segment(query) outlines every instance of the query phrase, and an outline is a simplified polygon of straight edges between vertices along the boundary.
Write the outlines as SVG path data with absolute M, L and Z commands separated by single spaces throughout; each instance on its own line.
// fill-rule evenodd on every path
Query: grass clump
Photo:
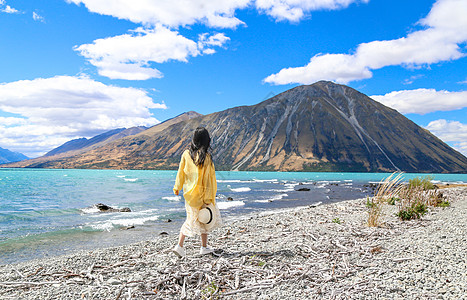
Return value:
M 332 222 L 337 224 L 341 224 L 341 220 L 338 218 L 334 218 L 332 221 Z
M 409 182 L 408 187 L 411 189 L 415 189 L 420 188 L 425 191 L 429 190 L 433 190 L 435 187 L 432 181 L 435 178 L 432 176 L 427 176 L 423 178 L 421 177 L 417 177 L 409 180 Z
M 371 198 L 367 197 L 366 206 L 367 208 L 371 209 L 375 207 L 376 205 L 376 204 L 373 199 L 374 198 L 369 199 Z
M 395 205 L 397 201 L 399 201 L 401 200 L 397 197 L 392 197 L 388 200 L 388 204 L 391 205 Z
M 219 288 L 217 285 L 213 280 L 211 283 L 204 288 L 201 292 L 202 299 L 212 299 L 215 297 L 216 299 L 220 297 L 219 296 L 214 294 L 216 294 L 219 290 Z
M 427 211 L 427 207 L 447 207 L 451 205 L 441 191 L 435 190 L 435 187 L 432 182 L 433 178 L 432 176 L 427 176 L 423 178 L 417 177 L 409 181 L 409 183 L 401 192 L 401 199 L 397 216 L 402 220 L 420 219 Z
M 393 173 L 388 177 L 381 182 L 378 187 L 375 196 L 371 200 L 367 197 L 368 217 L 368 226 L 373 227 L 378 227 L 382 225 L 383 207 L 385 203 L 388 203 L 388 200 L 396 196 L 402 188 L 401 182 L 402 178 L 402 173 Z
M 423 203 L 417 202 L 419 203 L 414 203 L 409 207 L 405 207 L 401 208 L 397 214 L 398 217 L 402 220 L 420 219 L 427 211 L 427 206 Z
M 419 219 L 428 212 L 428 207 L 448 207 L 450 204 L 442 193 L 438 191 L 432 182 L 434 176 L 419 177 L 413 178 L 405 185 L 401 184 L 402 173 L 394 173 L 379 184 L 376 194 L 373 198 L 367 198 L 366 205 L 368 209 L 368 226 L 373 227 L 377 227 L 382 225 L 383 208 L 385 204 L 394 205 L 398 204 L 398 212 L 395 214 L 402 220 L 406 220 Z
M 449 207 L 450 205 L 443 193 L 438 191 L 431 191 L 428 195 L 428 200 L 427 198 L 428 205 L 435 207 Z

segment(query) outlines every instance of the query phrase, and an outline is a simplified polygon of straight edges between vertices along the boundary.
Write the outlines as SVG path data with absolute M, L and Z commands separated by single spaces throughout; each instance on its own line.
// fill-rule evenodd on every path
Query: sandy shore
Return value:
M 364 199 L 354 200 L 257 216 L 227 224 L 210 236 L 210 243 L 217 251 L 216 255 L 198 256 L 199 240 L 187 239 L 187 257 L 179 260 L 169 250 L 177 241 L 174 235 L 120 247 L 80 252 L 74 254 L 0 267 L 0 299 L 229 299 L 464 299 L 467 289 L 467 187 L 458 187 L 442 190 L 452 205 L 447 208 L 433 208 L 420 220 L 402 222 L 395 217 L 396 206 L 386 206 L 386 227 L 370 228 L 366 226 L 367 211 Z

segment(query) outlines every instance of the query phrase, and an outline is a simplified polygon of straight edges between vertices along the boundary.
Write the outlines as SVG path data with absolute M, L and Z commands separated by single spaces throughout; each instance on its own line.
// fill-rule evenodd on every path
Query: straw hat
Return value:
M 198 221 L 206 226 L 211 226 L 216 222 L 214 221 L 215 215 L 214 210 L 214 206 L 212 203 L 206 205 L 201 209 L 200 210 L 198 216 Z

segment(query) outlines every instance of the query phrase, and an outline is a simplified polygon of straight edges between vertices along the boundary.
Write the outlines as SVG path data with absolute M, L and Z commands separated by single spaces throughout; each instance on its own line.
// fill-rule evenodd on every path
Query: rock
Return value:
M 306 188 L 305 187 L 301 188 L 299 188 L 295 191 L 310 191 L 310 188 Z
M 171 219 L 167 219 L 166 222 L 169 223 L 173 221 Z
M 169 234 L 166 232 L 161 232 L 159 235 L 164 236 Z
M 233 198 L 231 197 L 227 197 L 228 202 L 229 201 L 233 201 Z
M 120 230 L 126 230 L 133 229 L 136 227 L 134 225 L 130 225 L 132 226 L 121 227 Z
M 97 203 L 99 204 L 95 204 L 93 207 L 97 208 L 100 212 L 131 212 L 131 209 L 127 207 L 125 208 L 119 209 L 113 208 L 102 203 Z
M 117 285 L 121 284 L 121 281 L 115 278 L 111 278 L 106 282 L 112 285 Z

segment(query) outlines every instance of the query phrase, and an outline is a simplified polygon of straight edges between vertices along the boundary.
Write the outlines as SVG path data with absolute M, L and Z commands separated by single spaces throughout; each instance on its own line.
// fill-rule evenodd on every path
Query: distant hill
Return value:
M 133 127 L 128 129 L 122 128 L 109 131 L 89 139 L 83 138 L 72 140 L 50 151 L 45 155 L 41 157 L 8 165 L 8 167 L 33 167 L 38 168 L 47 167 L 52 162 L 59 160 L 65 160 L 69 157 L 75 156 L 85 152 L 89 152 L 94 149 L 102 147 L 111 142 L 130 136 L 143 136 L 147 134 L 153 134 L 179 122 L 185 121 L 195 117 L 202 116 L 201 114 L 191 111 L 190 111 L 160 123 L 149 128 L 141 126 L 139 127 Z
M 83 138 L 75 139 L 68 142 L 48 152 L 45 156 L 51 156 L 66 152 L 73 151 L 81 150 L 81 152 L 88 151 L 94 148 L 102 146 L 110 142 L 127 136 L 134 135 L 149 128 L 142 126 L 137 127 L 133 127 L 128 129 L 124 128 L 115 129 L 101 134 L 89 139 Z
M 122 138 L 90 151 L 62 159 L 58 158 L 41 164 L 28 164 L 32 167 L 69 168 L 177 169 L 180 156 L 190 143 L 194 129 L 199 126 L 205 126 L 211 134 L 214 160 L 218 170 L 311 171 L 391 172 L 395 171 L 441 173 L 467 173 L 467 158 L 447 145 L 428 131 L 417 125 L 396 111 L 347 86 L 322 81 L 311 85 L 301 86 L 289 90 L 256 105 L 236 107 L 215 113 L 165 125 L 162 131 L 153 127 L 136 135 Z
M 0 164 L 8 163 L 12 162 L 16 162 L 29 159 L 28 158 L 28 157 L 21 153 L 17 152 L 13 152 L 7 149 L 1 148 L 0 146 Z

